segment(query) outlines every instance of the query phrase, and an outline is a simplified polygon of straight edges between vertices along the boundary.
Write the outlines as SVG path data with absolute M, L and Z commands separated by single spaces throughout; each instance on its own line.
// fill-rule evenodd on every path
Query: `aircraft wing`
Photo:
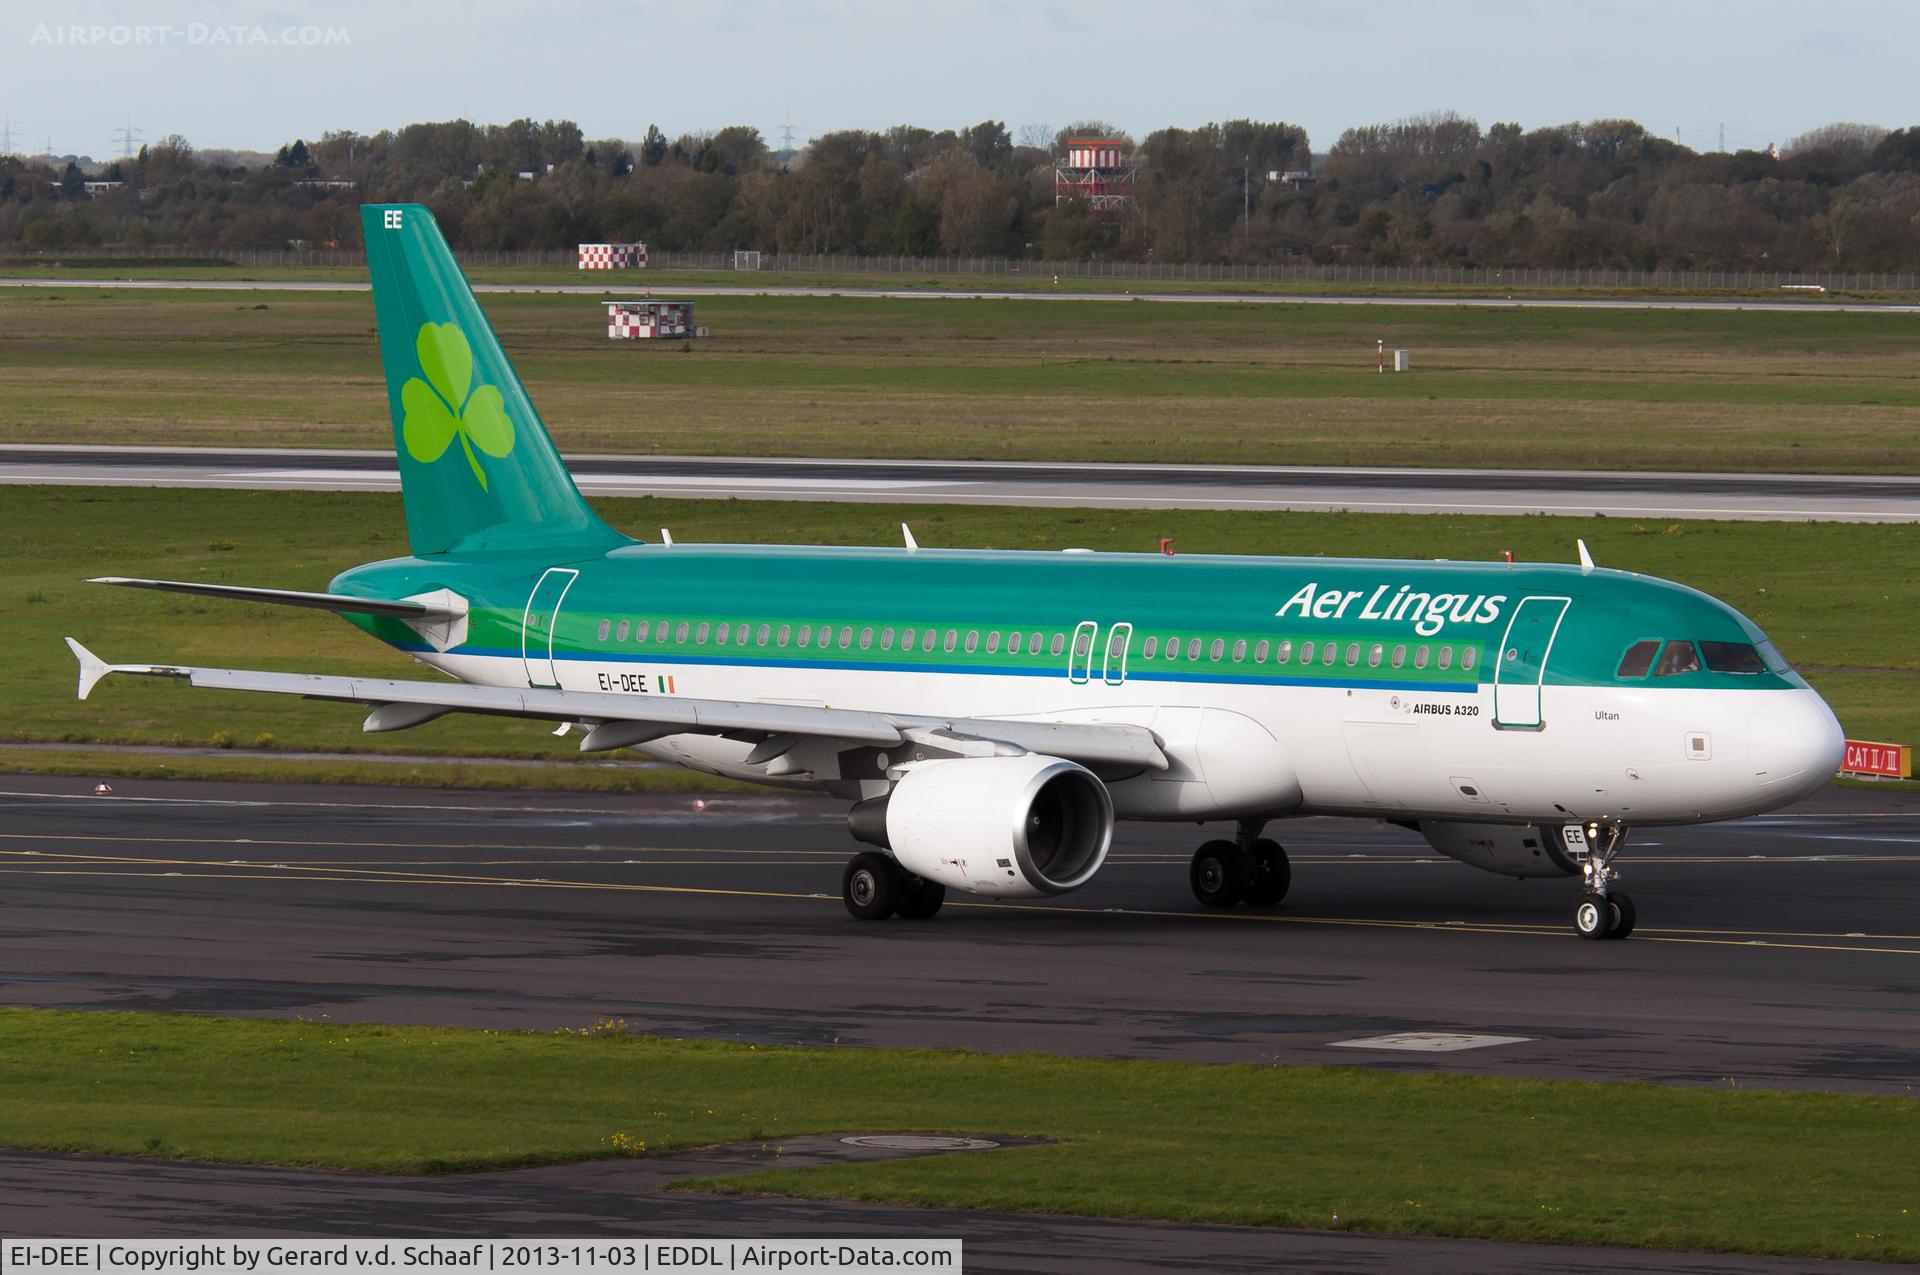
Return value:
M 431 682 L 150 664 L 108 664 L 70 637 L 65 641 L 79 662 L 78 698 L 86 699 L 100 680 L 113 672 L 179 678 L 201 688 L 285 694 L 372 706 L 365 728 L 370 731 L 399 729 L 458 712 L 580 723 L 590 727 L 580 746 L 584 752 L 623 747 L 675 734 L 711 734 L 738 737 L 793 735 L 843 741 L 852 746 L 895 746 L 910 740 L 965 751 L 969 745 L 1002 745 L 1018 751 L 1039 752 L 1087 764 L 1163 770 L 1170 765 L 1156 737 L 1144 727 L 1125 724 L 1037 722 L 979 718 L 947 718 L 812 706 L 535 688 L 503 688 L 456 682 Z

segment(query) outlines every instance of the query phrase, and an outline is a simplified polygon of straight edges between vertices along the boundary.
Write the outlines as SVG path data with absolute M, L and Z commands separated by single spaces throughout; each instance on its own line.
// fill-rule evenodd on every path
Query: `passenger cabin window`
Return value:
M 891 627 L 887 627 L 882 630 L 880 637 L 880 643 L 882 651 L 888 651 L 892 649 L 895 638 L 895 630 Z
M 853 629 L 849 626 L 843 626 L 840 631 L 839 646 L 842 649 L 848 649 L 852 643 L 853 637 Z
M 668 639 L 669 631 L 669 622 L 661 619 L 655 626 L 653 637 L 655 642 L 663 642 Z
M 1300 663 L 1311 665 L 1314 661 L 1316 650 L 1315 643 L 1307 640 L 1300 645 Z
M 921 651 L 930 652 L 934 650 L 936 643 L 936 630 L 929 628 L 923 632 L 921 642 Z
M 619 642 L 623 642 L 627 640 L 630 630 L 630 621 L 623 619 L 619 623 L 615 632 L 615 640 Z
M 1147 636 L 1143 648 L 1143 658 L 1150 659 L 1155 657 L 1158 650 L 1158 636 Z
M 1022 651 L 1023 635 L 1017 631 L 1008 634 L 1007 645 L 1008 654 L 1017 655 Z
M 1617 679 L 1635 679 L 1645 677 L 1651 669 L 1660 644 L 1659 640 L 1644 640 L 1635 643 L 1629 647 L 1623 656 L 1616 673 Z
M 718 625 L 715 636 L 716 644 L 721 645 L 726 645 L 730 640 L 730 626 L 725 623 Z
M 1056 632 L 1053 636 L 1049 648 L 1050 654 L 1057 657 L 1062 654 L 1065 648 L 1065 639 L 1064 634 Z
M 1190 661 L 1196 661 L 1200 658 L 1202 646 L 1202 640 L 1198 637 L 1189 639 L 1186 652 L 1186 658 Z
M 1703 640 L 1698 644 L 1707 668 L 1712 672 L 1738 674 L 1758 674 L 1767 670 L 1758 651 L 1752 644 L 1717 642 Z
M 1232 649 L 1232 657 L 1235 662 L 1243 662 L 1247 651 L 1247 644 L 1245 640 L 1236 640 Z
M 1255 645 L 1253 657 L 1255 663 L 1265 662 L 1269 651 L 1269 642 L 1266 640 L 1261 640 Z
M 696 644 L 700 644 L 704 645 L 708 640 L 710 635 L 710 627 L 709 623 L 703 622 L 698 627 L 695 637 Z
M 1381 664 L 1384 654 L 1384 645 L 1376 643 L 1371 646 L 1368 655 L 1368 663 L 1370 667 L 1377 667 Z
M 1282 640 L 1275 649 L 1274 656 L 1275 661 L 1279 663 L 1288 662 L 1291 657 L 1293 646 L 1291 640 Z
M 1414 668 L 1423 669 L 1427 667 L 1430 656 L 1429 646 L 1423 645 L 1416 649 L 1414 656 Z
M 1473 669 L 1477 661 L 1477 647 L 1467 646 L 1462 648 L 1460 660 L 1460 667 L 1464 671 Z
M 1449 668 L 1452 662 L 1453 651 L 1451 646 L 1442 646 L 1439 650 L 1437 658 L 1437 667 L 1443 670 Z
M 690 631 L 690 623 L 686 621 L 681 621 L 676 630 L 676 641 L 683 644 L 687 641 Z
M 998 630 L 987 632 L 986 641 L 986 650 L 988 654 L 997 654 L 1000 643 L 1000 634 Z
M 1338 658 L 1337 643 L 1329 641 L 1324 644 L 1322 662 L 1323 666 L 1331 666 L 1335 664 Z
M 792 625 L 784 624 L 779 627 L 776 637 L 776 642 L 779 647 L 786 647 L 790 640 L 792 632 Z
M 1346 650 L 1345 662 L 1348 667 L 1354 666 L 1358 663 L 1360 647 L 1358 643 L 1350 643 Z
M 1391 667 L 1398 669 L 1404 665 L 1407 653 L 1407 647 L 1403 644 L 1394 646 L 1391 658 Z
M 1664 677 L 1680 675 L 1697 671 L 1701 668 L 1698 653 L 1690 640 L 1671 640 L 1665 646 L 1655 670 L 1656 676 Z
M 764 648 L 768 645 L 772 630 L 770 625 L 764 623 L 759 626 L 757 633 L 757 645 Z
M 917 636 L 917 630 L 912 627 L 902 628 L 901 639 L 901 650 L 910 651 L 915 647 Z
M 1210 654 L 1210 659 L 1217 662 L 1222 659 L 1225 648 L 1225 644 L 1223 639 L 1216 639 L 1211 643 Z
M 604 642 L 607 640 L 611 631 L 611 621 L 603 619 L 599 623 L 597 630 L 597 640 Z
M 739 624 L 736 630 L 735 639 L 737 645 L 744 645 L 748 643 L 750 626 L 744 622 Z
M 860 649 L 865 650 L 870 649 L 874 638 L 874 629 L 869 626 L 865 626 L 860 630 L 859 643 Z

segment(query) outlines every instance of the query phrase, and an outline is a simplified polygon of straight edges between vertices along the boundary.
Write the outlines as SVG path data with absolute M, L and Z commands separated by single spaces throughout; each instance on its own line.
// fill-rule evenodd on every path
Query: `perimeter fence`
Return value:
M 1058 280 L 1094 280 L 1295 285 L 1434 287 L 1480 291 L 1527 290 L 1920 292 L 1920 272 L 1843 272 L 1724 270 L 1638 270 L 1587 268 L 1496 268 L 1429 266 L 1048 261 L 998 257 L 925 257 L 761 252 L 757 271 L 740 269 L 736 252 L 675 252 L 652 250 L 648 270 L 728 273 L 858 274 Z M 357 250 L 244 249 L 212 251 L 173 248 L 89 249 L 84 252 L 34 253 L 0 252 L 0 265 L 60 264 L 74 266 L 120 262 L 150 266 L 280 268 L 365 267 L 365 254 Z M 578 272 L 576 250 L 464 250 L 455 254 L 466 267 L 563 269 L 598 277 L 602 272 Z M 627 272 L 608 272 L 609 277 L 627 277 Z

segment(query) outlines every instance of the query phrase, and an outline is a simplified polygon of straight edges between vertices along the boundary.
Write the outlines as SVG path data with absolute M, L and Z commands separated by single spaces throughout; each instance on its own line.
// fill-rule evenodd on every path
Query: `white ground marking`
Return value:
M 1532 1038 L 1493 1035 L 1435 1032 L 1405 1032 L 1339 1042 L 1330 1042 L 1330 1047 L 1417 1052 L 1451 1052 L 1526 1042 Z
M 843 1144 L 868 1148 L 910 1151 L 941 1151 L 987 1149 L 998 1147 L 998 1142 L 986 1139 L 946 1136 L 906 1135 L 866 1135 L 844 1137 L 840 1140 Z

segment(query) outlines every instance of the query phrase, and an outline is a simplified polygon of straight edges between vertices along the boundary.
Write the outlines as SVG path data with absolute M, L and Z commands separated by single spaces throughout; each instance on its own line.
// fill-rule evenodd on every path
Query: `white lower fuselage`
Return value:
M 561 689 L 829 706 L 903 714 L 1136 724 L 1153 730 L 1172 763 L 1167 771 L 1113 777 L 1110 787 L 1117 817 L 1133 819 L 1213 819 L 1311 814 L 1359 814 L 1401 820 L 1563 824 L 1597 820 L 1639 825 L 1698 822 L 1759 813 L 1791 802 L 1826 783 L 1839 729 L 1826 705 L 1811 690 L 1709 690 L 1638 685 L 1541 687 L 1540 728 L 1497 728 L 1491 684 L 1446 691 L 1216 683 L 1134 675 L 1122 683 L 980 673 L 805 669 L 768 664 L 596 659 L 588 656 L 553 661 Z M 830 750 L 804 748 L 768 763 L 747 765 L 753 742 L 681 734 L 638 748 L 660 760 L 749 781 L 810 785 L 834 779 Z M 519 657 L 451 652 L 417 657 L 464 681 L 497 686 L 528 686 L 527 664 Z

